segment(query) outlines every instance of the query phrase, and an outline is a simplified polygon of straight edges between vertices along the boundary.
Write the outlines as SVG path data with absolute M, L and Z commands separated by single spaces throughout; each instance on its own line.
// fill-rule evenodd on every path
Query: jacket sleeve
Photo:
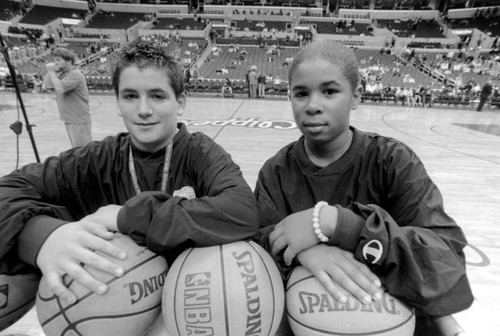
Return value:
M 18 239 L 27 222 L 39 218 L 54 219 L 54 223 L 44 227 L 34 235 L 30 235 L 30 244 L 24 244 L 22 249 L 23 255 L 28 256 L 25 261 L 34 265 L 33 256 L 37 255 L 40 246 L 48 235 L 58 226 L 72 219 L 70 214 L 66 207 L 59 202 L 60 196 L 57 186 L 63 178 L 57 173 L 57 160 L 49 159 L 43 164 L 30 164 L 5 176 L 0 179 L 0 259 L 13 248 L 18 248 Z
M 364 205 L 356 203 L 349 208 L 339 208 L 339 223 L 344 223 L 340 225 L 329 243 L 353 252 L 356 258 L 369 266 L 375 274 L 381 277 L 382 282 L 389 292 L 414 307 L 431 316 L 442 316 L 458 312 L 467 308 L 472 304 L 473 298 L 466 274 L 463 249 L 466 245 L 466 240 L 461 229 L 451 221 L 447 224 L 443 223 L 439 226 L 430 227 L 400 226 L 395 221 L 385 210 L 375 205 Z M 355 223 L 352 227 L 358 228 L 358 232 L 346 229 L 345 223 Z M 357 234 L 357 239 L 346 242 Z
M 396 148 L 378 168 L 372 180 L 377 181 L 379 190 L 385 190 L 378 205 L 356 202 L 344 207 L 340 207 L 338 225 L 330 243 L 344 248 L 354 253 L 356 258 L 365 263 L 381 278 L 382 282 L 393 295 L 431 316 L 441 316 L 451 314 L 466 309 L 472 304 L 473 298 L 466 274 L 464 249 L 468 242 L 461 228 L 445 213 L 442 195 L 427 173 L 422 163 L 415 153 L 404 145 Z
M 155 252 L 164 254 L 176 250 L 181 250 L 188 247 L 197 247 L 217 245 L 232 242 L 249 238 L 254 235 L 258 225 L 256 203 L 250 188 L 243 178 L 239 168 L 222 148 L 208 138 L 203 141 L 196 140 L 186 149 L 188 153 L 183 173 L 196 194 L 196 198 L 190 199 L 159 192 L 144 192 L 130 199 L 119 212 L 118 225 L 120 231 L 129 235 L 138 243 L 146 243 L 149 248 Z

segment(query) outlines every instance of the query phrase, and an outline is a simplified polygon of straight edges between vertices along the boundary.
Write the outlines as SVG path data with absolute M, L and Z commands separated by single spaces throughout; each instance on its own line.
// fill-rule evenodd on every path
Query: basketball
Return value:
M 11 275 L 0 274 L 0 331 L 3 330 L 14 323 L 27 313 L 34 305 L 37 291 L 41 275 L 38 273 L 29 273 L 25 274 Z
M 385 291 L 382 300 L 377 302 L 373 301 L 366 305 L 351 296 L 346 303 L 342 303 L 333 298 L 307 269 L 303 267 L 295 267 L 288 281 L 286 292 L 286 304 L 288 321 L 295 336 L 354 335 L 401 336 L 412 336 L 415 328 L 415 315 L 413 310 Z
M 38 290 L 36 305 L 38 318 L 44 332 L 48 336 L 67 336 L 80 335 L 135 336 L 142 335 L 153 323 L 160 314 L 162 289 L 167 271 L 167 263 L 163 257 L 155 254 L 146 248 L 139 246 L 128 236 L 117 233 L 112 243 L 127 252 L 127 258 L 123 260 L 111 260 L 126 270 L 121 278 L 100 271 L 91 267 L 85 267 L 87 271 L 97 279 L 107 284 L 109 290 L 103 295 L 99 295 L 89 290 L 69 277 L 65 277 L 64 281 L 67 287 L 77 295 L 77 302 L 71 306 L 62 301 L 50 291 L 43 276 Z
M 283 315 L 284 307 L 284 286 L 278 269 L 270 255 L 256 243 L 239 241 L 234 243 L 210 247 L 186 249 L 173 263 L 166 278 L 163 293 L 162 312 L 169 336 L 206 335 L 219 335 L 242 336 L 249 335 L 274 336 Z

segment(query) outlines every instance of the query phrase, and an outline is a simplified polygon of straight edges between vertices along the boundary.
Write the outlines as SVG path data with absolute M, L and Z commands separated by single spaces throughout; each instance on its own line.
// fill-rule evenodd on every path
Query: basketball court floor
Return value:
M 500 109 L 487 107 L 482 113 L 463 108 L 457 109 L 406 107 L 390 105 L 362 105 L 352 113 L 352 124 L 357 128 L 397 138 L 412 147 L 421 158 L 434 181 L 443 193 L 446 210 L 464 230 L 470 244 L 466 249 L 468 273 L 476 301 L 469 310 L 455 315 L 456 319 L 469 335 L 500 336 L 500 226 Z M 186 122 L 190 131 L 201 131 L 212 137 L 227 150 L 241 167 L 244 175 L 250 186 L 254 187 L 259 169 L 265 161 L 283 146 L 298 138 L 299 132 L 295 126 L 289 104 L 286 100 L 269 98 L 258 100 L 239 98 L 223 99 L 219 98 L 190 96 L 182 120 Z M 22 96 L 30 124 L 34 125 L 32 133 L 41 161 L 70 147 L 63 124 L 59 121 L 53 95 L 27 93 Z M 13 93 L 0 92 L 0 175 L 6 174 L 20 165 L 35 161 L 34 149 L 25 128 L 18 139 L 9 126 L 18 119 L 25 125 L 24 117 Z M 125 129 L 117 113 L 114 95 L 92 95 L 91 100 L 94 139 L 100 139 Z M 44 334 L 36 320 L 36 313 L 32 310 L 26 316 L 0 335 L 37 336 Z

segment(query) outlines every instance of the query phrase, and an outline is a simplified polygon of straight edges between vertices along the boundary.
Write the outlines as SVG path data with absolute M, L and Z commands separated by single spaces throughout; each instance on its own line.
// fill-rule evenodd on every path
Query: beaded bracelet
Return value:
M 320 201 L 314 206 L 312 218 L 313 230 L 320 242 L 324 243 L 328 242 L 329 238 L 324 235 L 321 230 L 320 225 L 319 217 L 320 211 L 323 207 L 328 205 L 328 203 L 323 201 Z

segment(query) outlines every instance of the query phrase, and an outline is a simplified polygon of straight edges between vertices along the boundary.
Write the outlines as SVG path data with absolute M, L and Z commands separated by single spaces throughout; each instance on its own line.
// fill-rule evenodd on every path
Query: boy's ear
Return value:
M 183 92 L 177 99 L 177 115 L 179 116 L 183 115 L 186 102 L 186 96 Z
M 117 107 L 117 112 L 120 117 L 122 117 L 122 113 L 119 107 Z M 116 105 L 114 106 L 119 106 L 118 103 L 118 98 L 116 98 Z
M 354 110 L 358 107 L 361 101 L 361 100 L 363 89 L 360 83 L 356 88 L 353 93 L 351 104 L 351 109 Z

